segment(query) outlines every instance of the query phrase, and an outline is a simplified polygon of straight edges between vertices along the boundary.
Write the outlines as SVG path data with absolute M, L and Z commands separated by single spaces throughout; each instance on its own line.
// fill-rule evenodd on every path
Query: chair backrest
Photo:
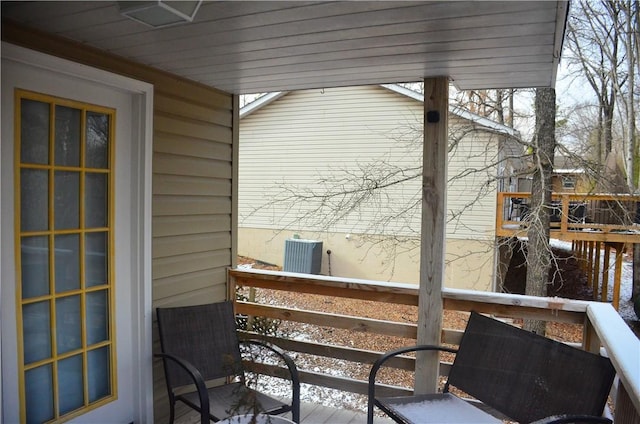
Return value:
M 515 327 L 497 320 L 472 312 L 448 379 L 449 383 L 517 421 L 527 423 L 549 416 L 562 414 L 601 415 L 616 372 L 608 358 L 587 352 Z
M 158 327 L 162 352 L 175 355 L 188 361 L 199 370 L 205 380 L 210 380 L 229 376 L 242 375 L 242 366 L 232 302 L 221 302 L 212 304 L 170 308 L 157 308 Z M 188 375 L 177 366 L 165 360 L 168 383 L 173 386 L 179 386 L 193 383 Z

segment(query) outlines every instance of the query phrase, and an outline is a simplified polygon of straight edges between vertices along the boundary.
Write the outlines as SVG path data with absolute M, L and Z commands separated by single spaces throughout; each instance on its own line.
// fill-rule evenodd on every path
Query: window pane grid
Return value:
M 112 110 L 22 91 L 17 91 L 17 104 L 37 105 L 28 112 L 49 110 L 49 117 L 37 117 L 37 122 L 48 122 L 48 158 L 42 162 L 38 144 L 33 148 L 27 146 L 29 133 L 42 135 L 42 129 L 29 132 L 28 123 L 22 124 L 23 115 L 18 105 L 17 141 L 16 172 L 17 189 L 20 199 L 31 186 L 21 187 L 20 176 L 24 170 L 44 171 L 48 177 L 46 188 L 48 193 L 40 192 L 47 210 L 46 228 L 23 228 L 20 218 L 23 211 L 19 200 L 16 207 L 18 270 L 23 257 L 35 262 L 43 257 L 33 250 L 48 248 L 48 263 L 18 283 L 20 339 L 20 352 L 21 413 L 23 421 L 39 420 L 27 411 L 27 407 L 41 402 L 51 405 L 53 416 L 47 419 L 52 422 L 77 415 L 86 408 L 93 408 L 114 398 L 115 394 L 113 314 L 112 265 L 113 251 L 112 234 L 112 156 L 113 114 Z M 48 357 L 36 357 L 28 362 L 25 352 L 33 349 L 34 340 L 43 334 L 25 327 L 25 323 L 35 322 L 33 318 L 23 316 L 22 308 L 48 304 L 49 350 Z M 40 289 L 31 292 L 31 296 L 23 290 L 34 278 L 42 280 L 43 269 L 48 269 L 48 295 Z M 105 239 L 104 248 L 88 254 L 87 236 L 92 235 Z M 104 336 L 88 341 L 89 331 L 88 316 L 101 322 L 91 324 L 104 329 Z M 103 264 L 97 274 L 104 277 L 87 286 L 87 275 L 96 273 L 91 269 L 94 263 Z M 101 216 L 92 227 L 88 227 L 88 213 L 97 213 Z M 48 378 L 47 391 L 35 388 L 34 383 Z M 105 298 L 97 304 L 98 310 L 94 313 L 95 302 L 88 303 L 88 296 Z M 106 184 L 87 186 L 87 174 L 99 183 L 104 180 Z M 89 168 L 87 143 L 90 136 L 93 145 Z M 106 126 L 91 130 L 92 121 Z M 90 195 L 98 201 L 88 205 L 86 200 Z M 46 238 L 43 245 L 36 237 Z M 65 115 L 56 118 L 57 111 Z M 21 129 L 28 134 L 22 138 Z M 76 210 L 69 217 L 69 209 Z M 89 193 L 97 189 L 99 194 Z

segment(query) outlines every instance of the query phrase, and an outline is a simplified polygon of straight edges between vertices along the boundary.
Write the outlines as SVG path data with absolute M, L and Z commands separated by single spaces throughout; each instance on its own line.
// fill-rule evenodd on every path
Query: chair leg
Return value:
M 374 407 L 373 402 L 369 401 L 368 403 L 367 416 L 367 424 L 373 424 L 373 413 Z
M 170 409 L 169 424 L 173 424 L 174 423 L 175 415 L 175 402 L 170 402 Z

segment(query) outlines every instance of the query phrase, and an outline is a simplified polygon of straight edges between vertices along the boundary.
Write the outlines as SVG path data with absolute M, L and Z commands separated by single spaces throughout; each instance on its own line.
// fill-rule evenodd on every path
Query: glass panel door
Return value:
M 114 375 L 113 276 L 113 198 L 112 187 L 114 110 L 25 91 L 18 91 L 16 95 L 17 115 L 20 121 L 16 128 L 19 154 L 16 160 L 17 211 L 18 309 L 20 347 L 21 416 L 23 422 L 35 423 L 63 421 L 116 399 Z

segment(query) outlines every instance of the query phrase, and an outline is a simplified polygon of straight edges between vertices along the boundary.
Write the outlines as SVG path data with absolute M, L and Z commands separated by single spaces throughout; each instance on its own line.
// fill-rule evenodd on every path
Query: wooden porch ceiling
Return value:
M 459 89 L 506 88 L 553 86 L 561 49 L 568 5 L 565 1 L 503 1 L 409 2 L 387 1 L 335 2 L 268 1 L 214 1 L 202 3 L 193 23 L 161 29 L 152 29 L 122 16 L 115 1 L 17 2 L 2 1 L 2 17 L 31 28 L 68 38 L 156 68 L 236 94 L 341 86 L 417 81 L 426 77 L 449 76 Z

